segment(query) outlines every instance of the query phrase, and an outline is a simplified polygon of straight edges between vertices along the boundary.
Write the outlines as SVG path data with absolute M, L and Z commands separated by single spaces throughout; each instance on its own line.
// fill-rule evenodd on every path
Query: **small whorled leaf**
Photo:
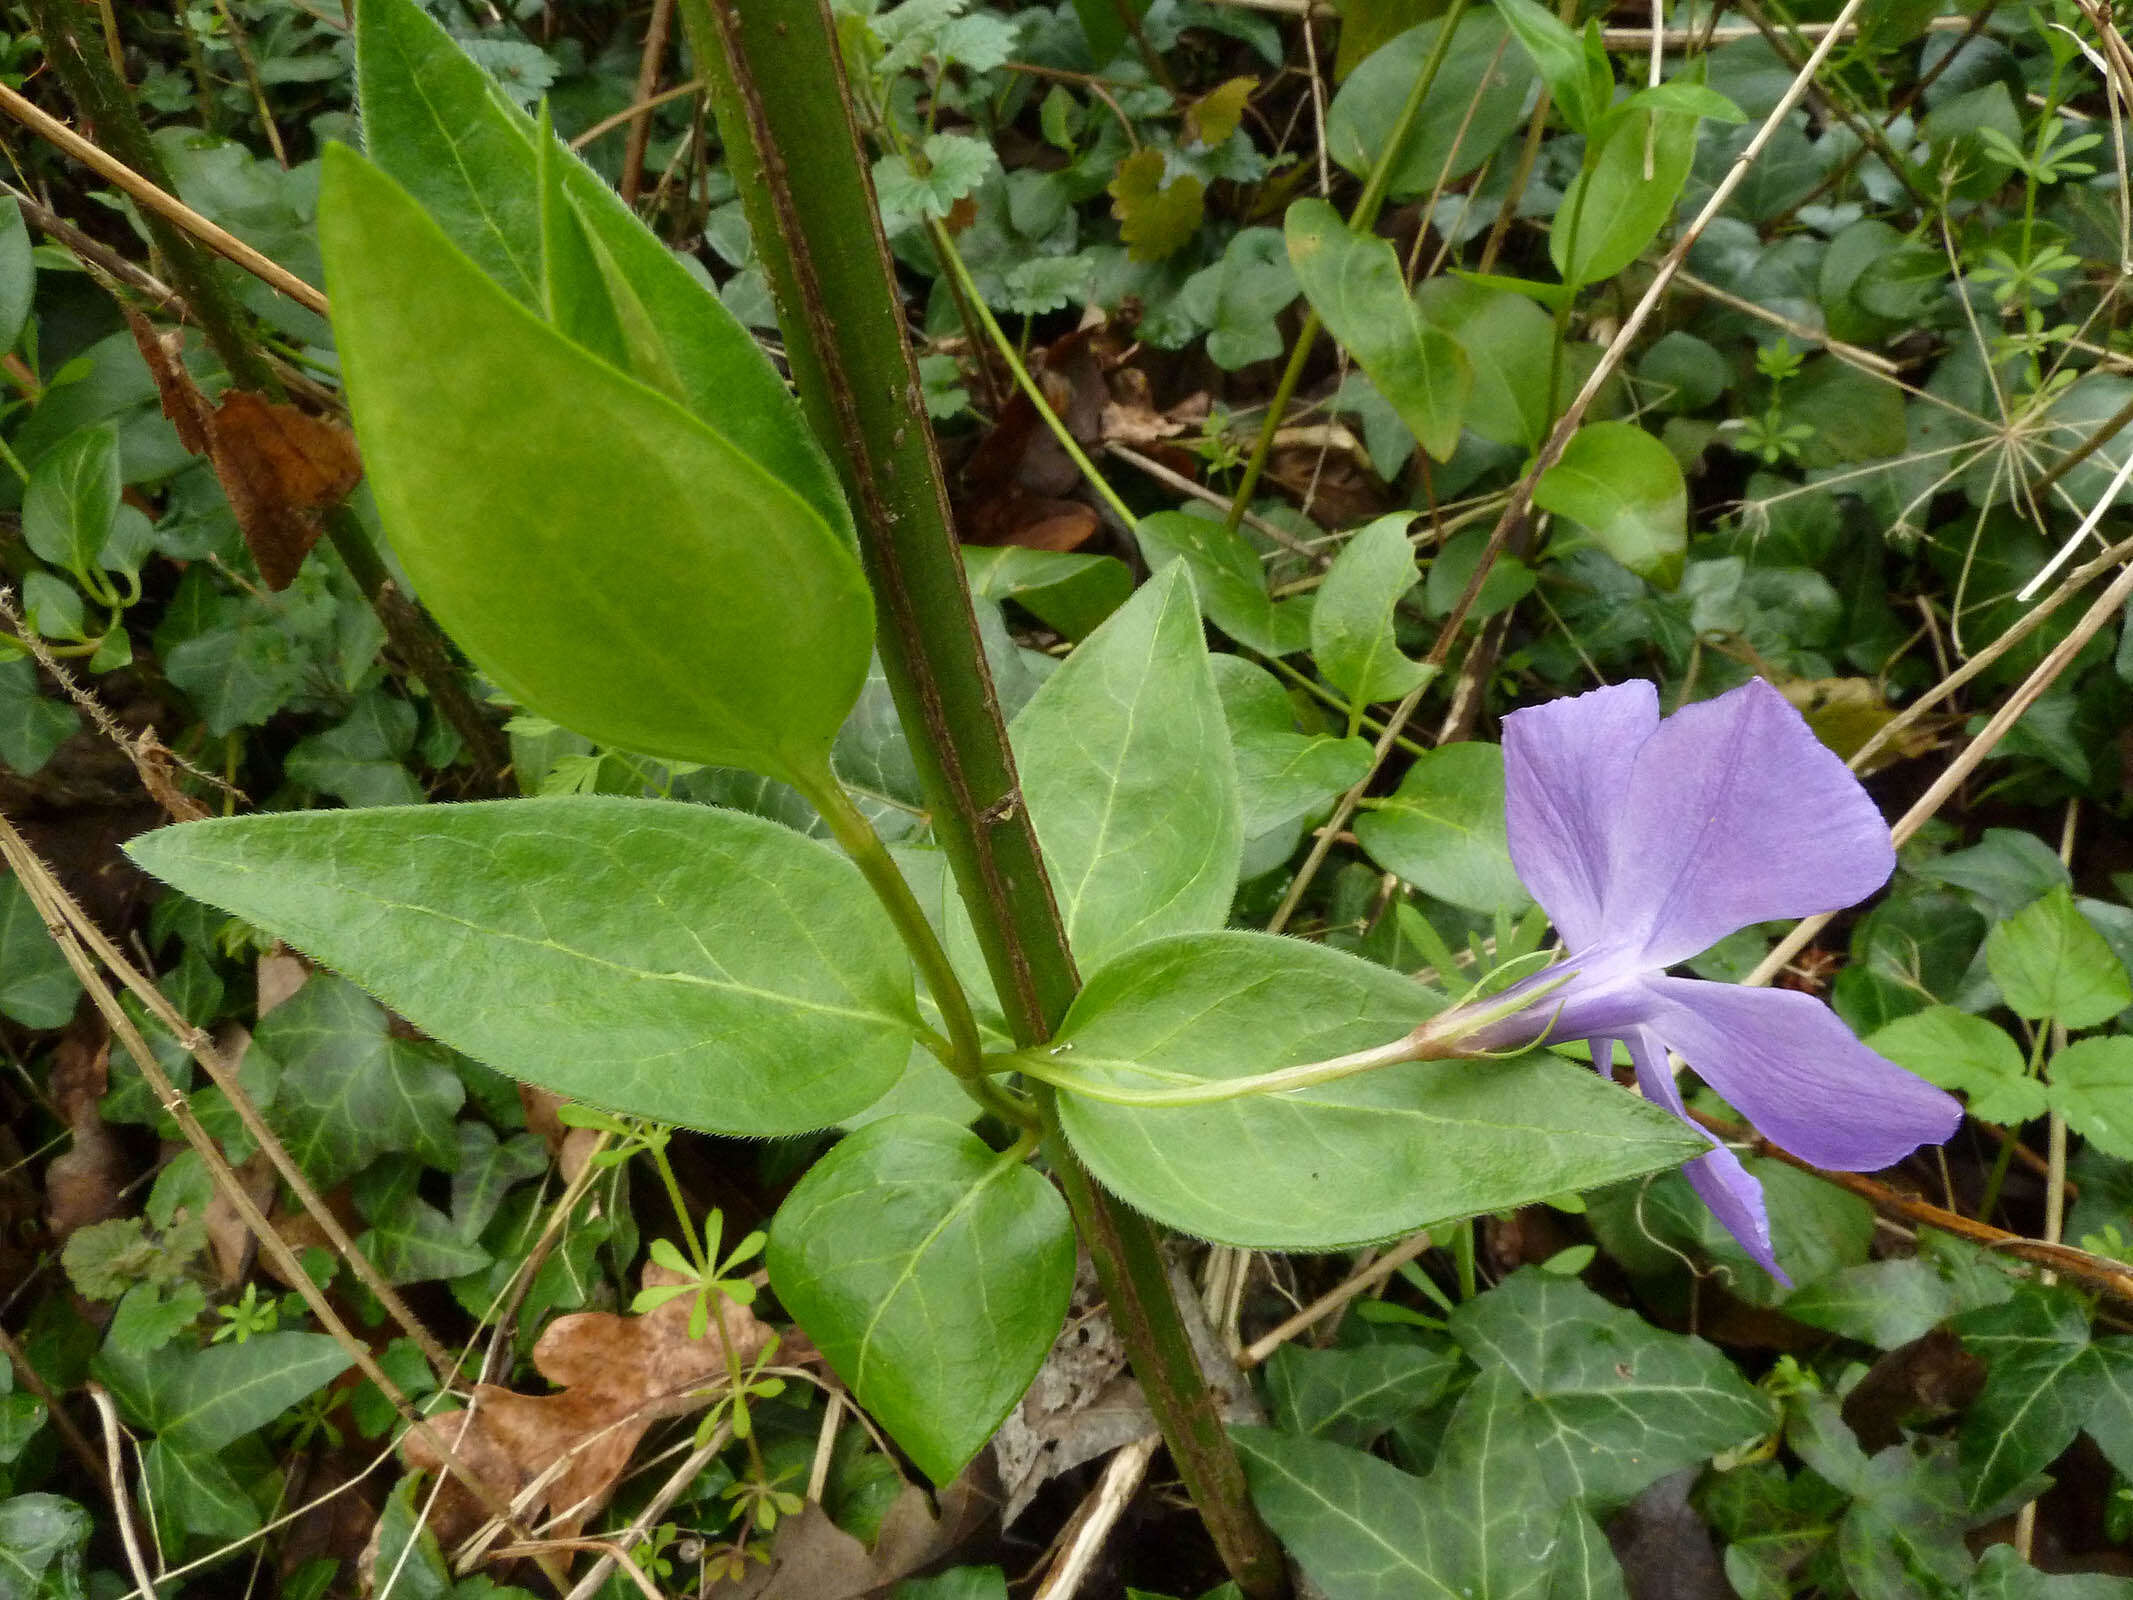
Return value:
M 929 1117 L 895 1115 L 867 1125 L 820 1158 L 781 1206 L 771 1230 L 767 1261 L 776 1293 L 865 1406 L 936 1483 L 946 1484 L 982 1447 L 1035 1378 L 1064 1321 L 1074 1283 L 1076 1250 L 1071 1220 L 1056 1189 L 1023 1161 L 1000 1156 L 962 1126 Z
M 1536 1052 L 1510 1061 L 1412 1063 L 1382 1068 L 1311 1087 L 1187 1106 L 1124 1105 L 1069 1090 L 1060 1096 L 1061 1120 L 1079 1155 L 1108 1187 L 1171 1227 L 1229 1244 L 1303 1250 L 1339 1248 L 1670 1167 L 1708 1147 L 1665 1113 L 1566 1062 Z M 1256 933 L 1229 931 L 1173 937 L 1140 946 L 1093 973 L 1051 1046 L 1061 1071 L 1099 1090 L 1168 1090 L 1272 1071 L 1392 1043 L 1440 1008 L 1442 1000 L 1400 974 L 1334 949 Z
M 1051 877 L 1060 913 L 1079 963 L 1094 968 L 1119 950 L 1156 936 L 1220 926 L 1227 916 L 1241 860 L 1242 833 L 1235 767 L 1190 579 L 1182 561 L 1160 571 L 1078 648 L 1016 717 L 1011 731 L 1023 792 Z
M 266 815 L 170 827 L 134 840 L 128 853 L 155 876 L 274 933 L 368 989 L 435 1038 L 493 1067 L 581 1102 L 712 1131 L 771 1136 L 822 1127 L 866 1108 L 897 1079 L 917 1024 L 909 966 L 892 928 L 851 863 L 826 846 L 754 816 L 673 802 L 567 796 L 471 804 Z
M 507 695 L 596 741 L 671 759 L 749 768 L 777 778 L 816 777 L 865 677 L 872 636 L 872 602 L 855 556 L 819 513 L 774 474 L 679 405 L 580 348 L 494 282 L 454 246 L 402 188 L 349 149 L 326 151 L 319 224 L 346 383 L 380 516 L 423 601 Z
M 1473 367 L 1459 341 L 1426 319 L 1407 290 L 1397 253 L 1389 240 L 1352 229 L 1328 202 L 1309 198 L 1291 204 L 1284 224 L 1291 264 L 1311 306 L 1433 458 L 1447 461 L 1458 445 L 1466 401 L 1474 382 Z

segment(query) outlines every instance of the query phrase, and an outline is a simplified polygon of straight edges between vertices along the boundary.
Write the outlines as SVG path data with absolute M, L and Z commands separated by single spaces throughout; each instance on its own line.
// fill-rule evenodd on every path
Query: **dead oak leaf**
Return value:
M 590 1311 L 558 1317 L 532 1348 L 533 1365 L 559 1392 L 530 1396 L 490 1384 L 475 1385 L 471 1407 L 433 1416 L 435 1429 L 499 1501 L 512 1502 L 539 1481 L 523 1516 L 530 1525 L 557 1518 L 548 1537 L 572 1538 L 607 1501 L 642 1436 L 654 1421 L 699 1409 L 728 1377 L 729 1364 L 717 1317 L 702 1338 L 689 1338 L 688 1323 L 695 1296 L 684 1294 L 639 1317 Z M 428 1520 L 447 1549 L 458 1544 L 487 1520 L 487 1513 L 466 1486 L 450 1476 L 442 1481 Z M 748 1309 L 727 1301 L 720 1308 L 725 1332 L 744 1368 L 769 1347 L 777 1336 Z M 401 1443 L 409 1466 L 436 1473 L 442 1462 L 422 1432 L 410 1432 Z M 643 1273 L 646 1288 L 682 1281 L 679 1276 L 649 1264 Z
M 127 321 L 157 387 L 165 411 L 186 448 L 207 457 L 223 487 L 243 537 L 269 590 L 280 591 L 293 582 L 302 562 L 323 531 L 320 515 L 344 500 L 360 480 L 363 471 L 353 435 L 345 426 L 251 392 L 232 388 L 212 403 L 193 381 L 174 350 L 138 312 L 127 309 Z

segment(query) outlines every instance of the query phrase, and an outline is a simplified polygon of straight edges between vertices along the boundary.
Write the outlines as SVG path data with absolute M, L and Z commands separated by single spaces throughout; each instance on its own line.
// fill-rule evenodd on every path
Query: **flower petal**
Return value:
M 1639 748 L 1627 789 L 1616 796 L 1622 820 L 1613 829 L 1602 919 L 1611 937 L 1632 941 L 1654 968 L 1682 961 L 1749 923 L 1839 909 L 1861 900 L 1887 880 L 1896 860 L 1885 821 L 1858 781 L 1813 734 L 1799 713 L 1765 682 L 1754 678 L 1736 690 L 1675 712 Z
M 1659 725 L 1657 691 L 1648 680 L 1637 680 L 1513 712 L 1503 720 L 1503 747 L 1506 770 L 1506 816 L 1511 857 L 1522 881 L 1548 913 L 1571 950 L 1584 948 L 1601 938 L 1612 848 L 1637 751 Z
M 1684 1056 L 1696 1072 L 1772 1141 L 1818 1167 L 1869 1172 L 1893 1164 L 1921 1145 L 1941 1143 L 1953 1135 L 1962 1118 L 1961 1106 L 1952 1097 L 1866 1048 L 1825 1004 L 1798 992 L 1658 977 L 1646 981 L 1654 1003 L 1650 1031 Z
M 1700 1199 L 1753 1260 L 1779 1282 L 1791 1288 L 1792 1281 L 1776 1263 L 1769 1220 L 1760 1182 L 1749 1173 L 1736 1155 L 1713 1139 L 1713 1151 L 1686 1164 L 1683 1173 Z M 1646 1097 L 1688 1122 L 1684 1105 L 1666 1057 L 1666 1048 L 1646 1030 L 1634 1030 L 1629 1041 L 1640 1085 Z M 1709 1132 L 1689 1122 L 1709 1139 Z

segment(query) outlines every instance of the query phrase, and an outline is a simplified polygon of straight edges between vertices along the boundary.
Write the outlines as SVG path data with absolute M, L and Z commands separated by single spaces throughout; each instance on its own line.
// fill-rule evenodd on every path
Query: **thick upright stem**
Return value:
M 879 611 L 879 653 L 933 808 L 934 827 L 967 904 L 1011 1030 L 1024 1046 L 1047 1038 L 1079 983 L 1019 789 L 1004 724 L 983 655 L 942 480 L 832 23 L 820 0 L 681 0 L 727 152 L 778 307 L 794 379 L 811 424 L 832 455 L 852 507 Z M 1177 1464 L 1229 1569 L 1253 1600 L 1282 1592 L 1281 1554 L 1250 1507 L 1242 1466 L 1196 1364 L 1151 1225 L 1094 1184 L 1059 1136 L 1043 1094 L 1050 1157 L 1097 1267 L 1100 1284 Z

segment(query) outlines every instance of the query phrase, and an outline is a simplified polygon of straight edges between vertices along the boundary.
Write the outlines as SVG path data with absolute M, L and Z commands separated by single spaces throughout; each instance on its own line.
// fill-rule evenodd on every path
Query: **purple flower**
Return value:
M 1666 1055 L 1670 1047 L 1773 1142 L 1822 1168 L 1865 1171 L 1889 1166 L 1920 1145 L 1950 1138 L 1962 1118 L 1956 1100 L 1864 1047 L 1830 1010 L 1806 994 L 1672 978 L 1665 971 L 1750 923 L 1835 910 L 1860 901 L 1888 880 L 1895 858 L 1884 820 L 1855 778 L 1778 693 L 1759 679 L 1661 720 L 1654 685 L 1640 680 L 1512 713 L 1504 722 L 1509 844 L 1515 867 L 1563 937 L 1567 960 L 1530 983 L 1557 985 L 1482 1038 L 1495 1046 L 1546 1039 L 1590 1041 L 1597 1064 L 1611 1060 L 1613 1040 L 1626 1043 L 1645 1096 L 1688 1120 Z M 1780 1280 L 1760 1185 L 1718 1141 L 1685 1169 L 1697 1193 L 1754 1258 Z

